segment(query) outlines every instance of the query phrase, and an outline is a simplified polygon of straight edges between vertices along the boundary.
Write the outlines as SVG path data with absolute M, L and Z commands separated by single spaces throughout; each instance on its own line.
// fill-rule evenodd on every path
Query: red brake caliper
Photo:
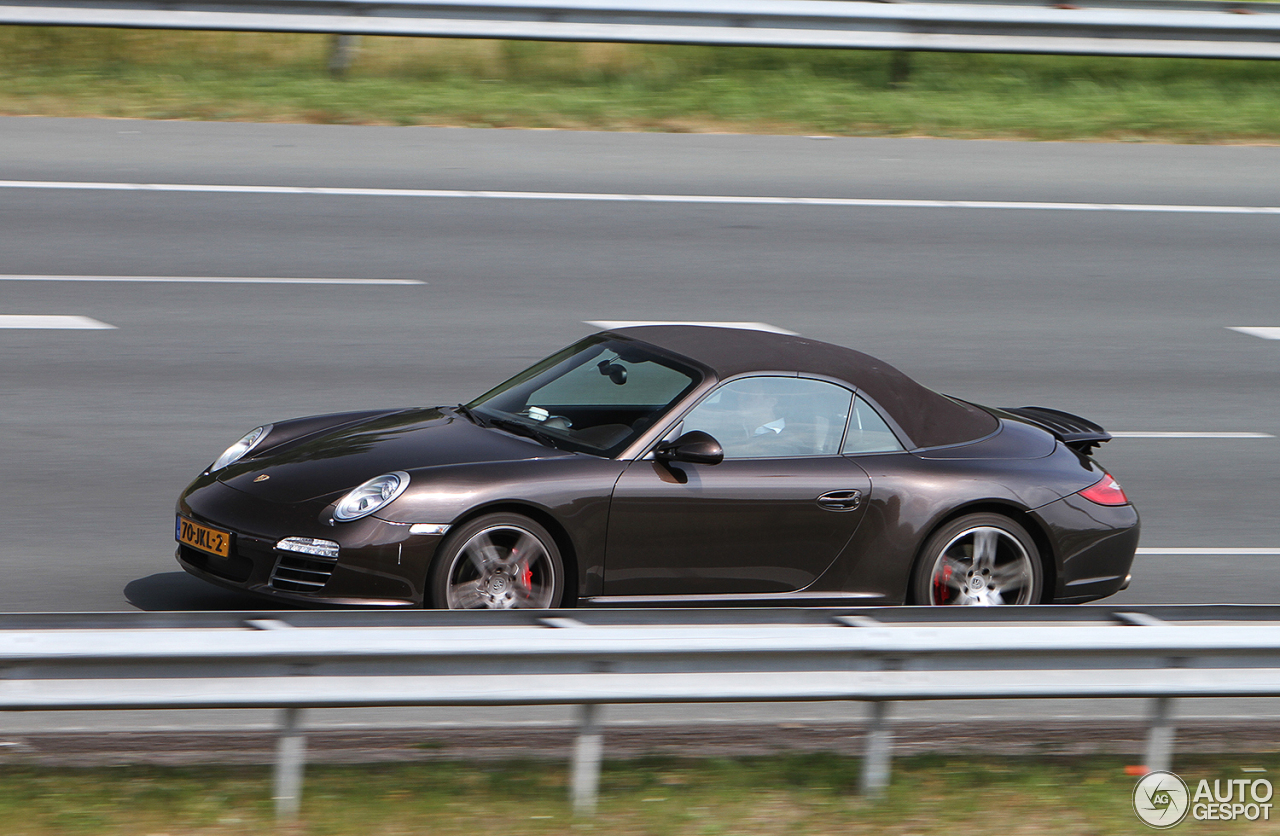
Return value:
M 944 567 L 941 578 L 935 579 L 934 586 L 935 589 L 934 596 L 935 603 L 945 603 L 946 591 L 952 575 L 952 567 L 948 565 Z

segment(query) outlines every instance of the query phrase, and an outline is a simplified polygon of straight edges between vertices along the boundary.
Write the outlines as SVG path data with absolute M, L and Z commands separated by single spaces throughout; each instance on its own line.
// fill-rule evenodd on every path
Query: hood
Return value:
M 482 428 L 449 409 L 405 409 L 273 445 L 225 469 L 216 478 L 225 485 L 271 502 L 295 503 L 341 493 L 383 473 L 451 465 L 561 457 L 571 454 L 493 429 Z

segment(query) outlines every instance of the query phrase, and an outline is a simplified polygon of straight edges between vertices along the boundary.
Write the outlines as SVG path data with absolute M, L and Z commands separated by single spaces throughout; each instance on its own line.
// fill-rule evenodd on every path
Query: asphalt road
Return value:
M 1280 435 L 1276 385 L 1280 343 L 1229 330 L 1231 326 L 1280 326 L 1280 214 L 1207 212 L 1186 206 L 1280 206 L 1280 148 L 976 142 L 496 131 L 27 119 L 0 121 L 0 316 L 82 316 L 114 327 L 94 330 L 0 328 L 0 611 L 255 608 L 259 602 L 213 589 L 180 573 L 172 557 L 173 503 L 182 487 L 229 443 L 260 422 L 336 410 L 458 402 L 590 330 L 587 320 L 758 320 L 873 353 L 939 390 L 992 405 L 1040 404 L 1078 412 L 1117 432 L 1245 432 Z M 1143 548 L 1201 550 L 1198 554 L 1141 554 L 1131 589 L 1113 600 L 1137 602 L 1273 602 L 1280 599 L 1280 438 L 1117 438 L 1098 454 L 1137 502 L 1144 518 Z M 1141 210 L 971 206 L 754 204 L 387 194 L 396 189 L 860 199 L 1142 204 Z M 369 190 L 359 195 L 31 188 L 15 182 L 283 186 Z M 279 284 L 33 280 L 59 276 L 399 279 L 419 284 Z

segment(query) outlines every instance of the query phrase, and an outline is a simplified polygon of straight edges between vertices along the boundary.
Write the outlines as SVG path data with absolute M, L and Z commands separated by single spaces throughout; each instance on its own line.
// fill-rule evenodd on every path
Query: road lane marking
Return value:
M 0 188 L 12 189 L 159 192 L 396 198 L 436 198 L 657 203 L 890 208 L 987 209 L 1110 212 L 1143 212 L 1189 214 L 1280 215 L 1280 206 L 1253 206 L 1050 202 L 1022 201 L 945 200 L 716 195 L 701 195 L 473 190 L 365 188 L 99 182 L 0 180 Z
M 1114 438 L 1180 439 L 1250 439 L 1275 438 L 1273 434 L 1255 432 L 1133 432 L 1116 431 L 1109 434 Z
M 95 330 L 114 329 L 116 327 L 85 316 L 25 315 L 0 315 L 0 329 L 43 329 L 66 330 Z
M 1229 330 L 1235 331 L 1264 339 L 1273 340 L 1280 340 L 1280 327 L 1270 326 L 1228 326 Z
M 1141 555 L 1188 556 L 1280 556 L 1280 548 L 1170 548 L 1144 547 L 1137 549 L 1136 554 Z
M 600 321 L 584 321 L 584 323 L 603 330 L 612 330 L 633 327 L 660 325 L 684 325 L 729 328 L 733 329 L 762 331 L 787 335 L 797 335 L 797 332 L 792 331 L 761 322 L 729 321 L 623 321 L 604 320 Z
M 316 285 L 425 285 L 425 281 L 409 279 L 354 279 L 332 278 L 282 278 L 260 277 L 193 277 L 171 276 L 88 276 L 66 275 L 14 275 L 0 275 L 0 281 L 43 282 L 95 282 L 118 283 L 171 283 L 194 284 L 293 284 Z

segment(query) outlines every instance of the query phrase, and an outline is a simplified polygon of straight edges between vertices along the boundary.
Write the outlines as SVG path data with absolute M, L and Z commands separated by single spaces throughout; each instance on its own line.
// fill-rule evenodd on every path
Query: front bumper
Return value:
M 222 557 L 179 543 L 175 557 L 186 572 L 213 584 L 279 600 L 313 606 L 369 606 L 406 607 L 422 605 L 428 568 L 442 536 L 410 533 L 410 525 L 385 522 L 374 517 L 338 524 L 321 522 L 321 513 L 329 504 L 324 501 L 287 505 L 267 502 L 208 479 L 200 479 L 185 491 L 177 505 L 178 516 L 231 533 L 229 556 Z M 340 551 L 336 560 L 277 548 L 279 541 L 291 537 L 307 537 L 338 542 Z

